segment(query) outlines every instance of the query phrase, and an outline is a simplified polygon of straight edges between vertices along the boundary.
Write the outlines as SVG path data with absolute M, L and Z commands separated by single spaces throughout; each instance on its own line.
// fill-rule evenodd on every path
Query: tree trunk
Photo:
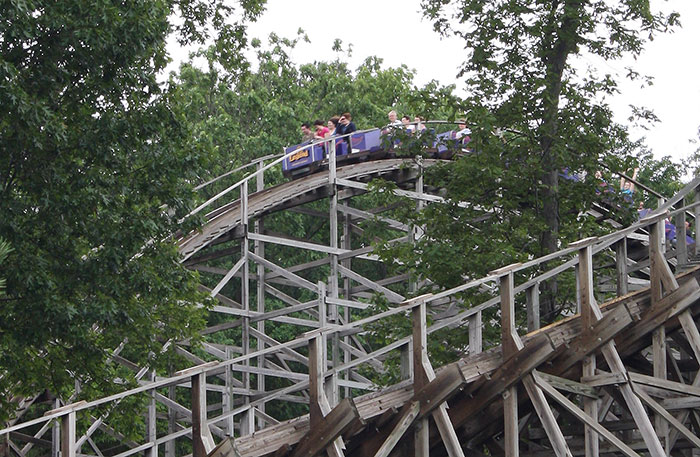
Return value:
M 555 39 L 543 41 L 554 43 L 545 58 L 547 71 L 543 101 L 544 109 L 540 137 L 542 172 L 541 176 L 543 200 L 542 204 L 543 218 L 547 227 L 541 236 L 541 254 L 544 255 L 559 250 L 559 203 L 558 182 L 561 165 L 555 149 L 559 126 L 559 103 L 561 95 L 563 74 L 568 56 L 576 48 L 578 35 L 577 31 L 580 24 L 580 16 L 583 6 L 581 0 L 568 0 L 564 9 L 564 15 L 558 28 L 553 24 L 552 31 Z M 541 289 L 542 297 L 540 302 L 542 319 L 546 322 L 551 322 L 556 318 L 558 286 L 555 278 L 544 283 Z

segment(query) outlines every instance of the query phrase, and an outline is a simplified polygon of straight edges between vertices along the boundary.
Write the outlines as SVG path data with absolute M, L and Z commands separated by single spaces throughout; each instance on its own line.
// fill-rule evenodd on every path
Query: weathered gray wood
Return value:
M 201 372 L 191 376 L 192 431 L 193 449 L 193 457 L 206 457 L 209 452 L 214 449 L 215 444 L 207 423 L 206 382 L 206 374 Z
M 616 272 L 617 282 L 616 280 L 617 295 L 620 296 L 627 294 L 629 291 L 629 280 L 627 262 L 627 237 L 624 237 L 615 244 L 616 260 Z
M 357 422 L 361 420 L 356 408 L 351 399 L 346 398 L 342 401 L 332 410 L 314 427 L 305 436 L 291 453 L 290 457 L 309 457 L 318 455 L 325 449 L 329 456 L 342 457 L 344 454 L 338 443 L 342 434 L 356 426 Z
M 413 423 L 420 410 L 420 404 L 417 402 L 411 402 L 410 407 L 405 410 L 397 424 L 391 432 L 389 436 L 376 453 L 374 457 L 387 457 L 391 452 L 404 434 Z
M 147 409 L 146 431 L 145 438 L 153 446 L 145 451 L 145 457 L 158 457 L 158 447 L 156 443 L 157 436 L 156 421 L 156 401 L 155 396 L 156 392 L 155 389 L 149 392 L 150 397 Z M 150 380 L 151 382 L 155 381 L 155 371 L 151 371 L 150 376 Z
M 660 404 L 655 401 L 641 389 L 634 389 L 636 394 L 658 415 L 679 431 L 684 437 L 694 444 L 696 448 L 700 449 L 700 438 L 694 434 L 670 413 L 663 408 Z
M 603 318 L 602 313 L 595 302 L 593 287 L 592 258 L 592 250 L 590 245 L 585 245 L 580 249 L 578 254 L 579 262 L 577 274 L 578 300 L 582 323 L 582 333 L 595 337 L 594 325 Z M 586 423 L 584 427 L 584 444 L 586 457 L 599 457 L 599 439 L 594 426 Z M 582 377 L 588 377 L 594 376 L 596 372 L 596 357 L 594 353 L 582 359 Z M 597 399 L 587 397 L 583 399 L 585 413 L 593 421 L 597 421 L 599 412 Z
M 700 253 L 700 249 L 698 246 L 698 240 L 700 233 L 700 188 L 696 188 L 693 197 L 695 205 L 693 208 L 693 212 L 694 216 L 693 220 L 694 230 L 694 238 L 696 242 L 693 249 L 693 255 L 696 256 Z
M 375 282 L 355 272 L 340 265 L 338 265 L 339 273 L 377 292 L 384 294 L 389 301 L 393 303 L 402 303 L 405 299 L 403 296 L 386 288 Z
M 283 268 L 251 252 L 247 253 L 251 259 L 269 269 L 275 272 L 296 284 L 296 285 L 307 289 L 317 294 L 317 289 L 314 284 L 295 274 L 290 272 Z
M 574 403 L 569 400 L 536 374 L 533 374 L 533 378 L 538 386 L 550 397 L 558 403 L 571 414 L 578 419 L 588 425 L 598 434 L 616 447 L 623 453 L 629 457 L 641 457 L 622 441 L 598 423 L 597 419 L 593 418 L 577 407 Z
M 527 321 L 527 329 L 528 333 L 538 330 L 540 327 L 540 314 L 539 291 L 539 283 L 535 283 L 526 290 Z
M 587 379 L 583 378 L 578 382 L 568 379 L 542 372 L 537 372 L 541 377 L 554 387 L 561 390 L 578 395 L 582 395 L 594 399 L 600 399 L 595 389 L 587 384 Z
M 544 395 L 540 388 L 535 382 L 531 373 L 523 379 L 523 383 L 537 414 L 557 457 L 572 457 L 571 451 L 567 445 L 564 436 Z
M 652 337 L 653 369 L 654 377 L 663 380 L 667 379 L 667 357 L 666 334 L 665 327 L 662 325 L 653 332 Z M 669 432 L 666 420 L 662 416 L 657 413 L 655 417 L 655 430 L 660 439 L 666 446 L 666 453 L 670 450 L 668 447 L 669 438 L 668 433 Z
M 645 411 L 638 396 L 635 395 L 629 384 L 623 384 L 619 388 L 630 412 L 638 427 L 647 446 L 649 452 L 652 457 L 664 457 L 666 454 L 652 425 L 650 420 Z M 610 342 L 602 347 L 602 352 L 611 371 L 627 375 L 627 371 L 616 350 L 613 342 Z
M 477 312 L 468 318 L 469 346 L 468 350 L 470 355 L 479 354 L 483 349 L 482 324 L 482 316 L 481 312 Z
M 75 411 L 71 411 L 61 417 L 61 426 L 60 430 L 61 436 L 61 457 L 76 457 L 76 415 Z
M 427 357 L 427 335 L 426 306 L 424 302 L 420 302 L 412 311 L 412 339 L 413 343 L 412 347 L 413 357 L 413 377 L 414 394 L 420 391 L 431 381 L 430 376 L 432 369 Z M 416 457 L 427 457 L 429 452 L 429 435 L 428 418 L 423 418 L 418 421 L 414 430 L 414 445 Z
M 687 234 L 686 225 L 685 213 L 684 211 L 676 215 L 675 219 L 676 231 L 676 259 L 678 268 L 683 269 L 688 263 L 688 249 L 686 235 Z

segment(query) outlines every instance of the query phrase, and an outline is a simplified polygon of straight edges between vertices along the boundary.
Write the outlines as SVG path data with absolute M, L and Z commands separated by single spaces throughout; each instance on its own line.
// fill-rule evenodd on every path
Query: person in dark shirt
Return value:
M 352 121 L 352 117 L 349 112 L 345 112 L 340 117 L 338 125 L 336 129 L 336 135 L 343 135 L 351 133 L 356 131 L 357 129 L 355 125 Z

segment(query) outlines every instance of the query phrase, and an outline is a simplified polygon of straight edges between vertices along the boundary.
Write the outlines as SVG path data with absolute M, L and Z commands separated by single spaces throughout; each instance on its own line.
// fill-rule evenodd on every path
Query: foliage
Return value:
M 12 250 L 11 246 L 4 240 L 0 237 L 0 265 L 2 265 L 5 260 L 7 256 Z M 5 296 L 4 290 L 5 292 L 5 287 L 6 281 L 4 277 L 0 277 L 0 300 Z
M 227 2 L 192 0 L 159 0 L 124 4 L 98 0 L 90 3 L 68 0 L 59 2 L 37 1 L 3 2 L 0 23 L 0 177 L 0 233 L 15 249 L 6 259 L 7 295 L 0 310 L 0 421 L 12 413 L 8 401 L 16 395 L 32 395 L 46 388 L 67 399 L 73 392 L 75 378 L 84 385 L 82 396 L 102 395 L 125 387 L 111 383 L 115 376 L 134 383 L 133 373 L 109 363 L 111 351 L 128 339 L 123 355 L 140 364 L 164 363 L 161 348 L 167 339 L 189 337 L 203 324 L 196 276 L 177 265 L 177 252 L 169 236 L 176 231 L 177 221 L 192 208 L 191 182 L 196 181 L 203 162 L 199 151 L 187 147 L 183 119 L 155 78 L 168 61 L 164 42 L 172 31 L 182 43 L 199 43 L 212 39 L 223 60 L 233 64 L 245 42 L 243 21 L 259 15 L 263 1 L 243 1 L 240 8 Z M 232 22 L 233 14 L 243 11 L 242 20 Z
M 417 221 L 426 225 L 428 235 L 414 256 L 423 268 L 439 274 L 437 280 L 451 285 L 462 276 L 478 276 L 495 267 L 556 251 L 568 242 L 588 233 L 593 226 L 581 212 L 597 198 L 595 182 L 566 179 L 562 176 L 591 176 L 603 165 L 614 171 L 626 169 L 631 146 L 624 127 L 614 123 L 603 95 L 616 92 L 616 83 L 611 75 L 598 75 L 592 70 L 580 70 L 575 64 L 577 57 L 587 53 L 612 60 L 626 54 L 639 55 L 646 40 L 678 23 L 677 14 L 664 15 L 651 12 L 648 0 L 634 2 L 565 0 L 553 2 L 538 1 L 424 0 L 424 14 L 433 21 L 436 30 L 463 38 L 468 52 L 462 71 L 469 95 L 465 103 L 473 132 L 472 153 L 448 169 L 440 170 L 438 178 L 454 203 L 443 208 L 429 207 Z M 545 283 L 542 316 L 551 322 L 562 307 L 557 301 L 557 283 Z M 459 259 L 458 268 L 449 268 L 443 259 Z M 471 222 L 488 215 L 488 219 L 478 225 Z M 461 201 L 469 202 L 464 209 L 455 204 Z

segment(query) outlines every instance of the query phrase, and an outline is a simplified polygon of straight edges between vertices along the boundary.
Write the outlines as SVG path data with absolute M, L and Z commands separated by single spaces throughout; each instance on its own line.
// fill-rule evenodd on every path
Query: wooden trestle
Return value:
M 59 402 L 42 417 L 21 421 L 36 398 L 23 399 L 16 418 L 0 431 L 0 455 L 30 456 L 41 447 L 54 457 L 144 455 L 174 457 L 181 454 L 176 442 L 190 442 L 193 457 L 316 456 L 551 456 L 691 456 L 700 451 L 700 360 L 700 271 L 692 265 L 696 247 L 685 244 L 685 216 L 694 216 L 696 234 L 700 217 L 700 180 L 696 180 L 644 220 L 605 237 L 582 240 L 544 258 L 508 266 L 453 289 L 407 299 L 390 287 L 397 282 L 415 283 L 430 278 L 369 278 L 359 273 L 355 263 L 376 261 L 368 247 L 352 245 L 352 235 L 360 231 L 358 220 L 380 219 L 407 241 L 421 236 L 421 228 L 409 227 L 383 214 L 384 208 L 353 207 L 352 198 L 367 191 L 367 180 L 380 175 L 398 183 L 397 193 L 424 204 L 438 204 L 443 198 L 429 193 L 420 171 L 438 161 L 383 160 L 336 168 L 332 153 L 326 171 L 265 190 L 263 178 L 274 162 L 228 189 L 228 202 L 208 213 L 206 227 L 179 240 L 184 265 L 218 279 L 201 287 L 220 302 L 212 311 L 228 318 L 204 331 L 204 336 L 231 330 L 239 331 L 241 347 L 203 340 L 207 359 L 193 351 L 188 341 L 174 342 L 176 351 L 195 365 L 177 373 L 157 373 L 121 359 L 117 348 L 113 359 L 136 370 L 141 387 L 92 402 Z M 125 439 L 117 452 L 100 449 L 95 433 L 121 437 L 94 408 L 117 404 L 130 395 L 147 398 L 146 430 L 140 443 Z M 578 312 L 540 329 L 539 283 L 575 270 Z M 283 211 L 317 219 L 329 229 L 328 245 L 265 230 L 264 219 Z M 468 332 L 469 345 L 462 360 L 434 370 L 426 349 L 431 334 L 447 326 Z M 394 315 L 412 319 L 412 335 L 369 352 L 360 339 L 367 325 Z M 390 351 L 401 351 L 403 382 L 380 391 L 356 369 L 365 363 L 379 370 Z M 274 400 L 308 404 L 309 414 L 279 423 L 264 408 Z M 299 265 L 284 264 L 270 253 L 280 248 L 318 252 L 319 258 Z M 306 328 L 304 333 L 288 341 L 277 341 L 268 331 L 270 321 Z M 366 312 L 370 293 L 381 293 L 393 307 L 374 316 L 355 317 L 358 309 Z M 500 326 L 501 344 L 483 351 L 482 326 Z M 477 288 L 495 293 L 487 302 L 464 305 L 460 293 Z M 679 240 L 675 247 L 664 241 L 664 219 L 675 217 Z M 312 282 L 305 273 L 321 267 L 330 272 L 327 281 Z M 497 306 L 501 322 L 483 321 L 482 312 Z M 288 379 L 287 387 L 270 390 L 265 379 Z M 599 305 L 595 297 L 611 291 L 618 296 Z M 285 303 L 283 309 L 269 309 L 266 296 Z M 175 394 L 188 388 L 189 402 Z M 319 202 L 328 202 L 328 213 L 319 211 Z M 255 180 L 257 192 L 249 192 L 248 183 Z M 546 261 L 558 266 L 544 271 Z M 355 391 L 370 392 L 352 398 Z

